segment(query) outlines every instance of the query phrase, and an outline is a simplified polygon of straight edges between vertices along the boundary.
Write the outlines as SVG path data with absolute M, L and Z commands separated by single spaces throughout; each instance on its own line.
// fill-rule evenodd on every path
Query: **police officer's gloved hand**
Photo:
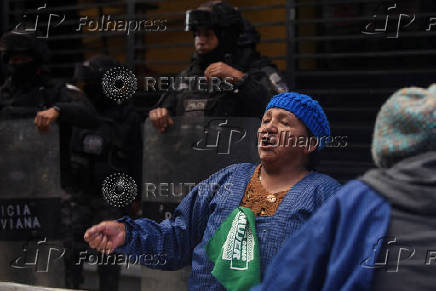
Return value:
M 50 125 L 54 122 L 59 118 L 60 114 L 59 110 L 52 107 L 52 108 L 45 110 L 37 112 L 37 114 L 34 120 L 35 125 L 39 131 L 44 132 L 48 131 Z
M 167 127 L 171 126 L 175 123 L 174 122 L 169 113 L 167 109 L 162 107 L 161 107 L 154 109 L 149 112 L 149 117 L 154 127 L 158 129 L 162 134 L 167 128 Z
M 209 65 L 206 69 L 204 73 L 205 77 L 209 80 L 213 77 L 224 78 L 231 78 L 234 83 L 243 77 L 244 73 L 225 63 L 221 62 L 217 62 Z

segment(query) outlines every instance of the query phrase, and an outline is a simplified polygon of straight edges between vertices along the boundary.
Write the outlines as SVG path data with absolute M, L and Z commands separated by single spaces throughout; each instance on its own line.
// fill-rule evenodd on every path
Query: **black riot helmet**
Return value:
M 209 1 L 199 6 L 199 8 L 194 10 L 188 10 L 186 13 L 185 30 L 195 32 L 198 28 L 205 27 L 214 30 L 219 42 L 220 48 L 226 53 L 230 52 L 237 43 L 237 41 L 243 29 L 243 20 L 240 11 L 224 1 Z
M 13 30 L 5 33 L 0 40 L 0 51 L 2 55 L 2 62 L 7 64 L 11 55 L 18 54 L 22 54 L 27 55 L 32 57 L 34 62 L 38 65 L 42 65 L 48 61 L 49 50 L 45 42 L 37 38 L 34 32 L 27 31 L 18 29 Z
M 74 77 L 73 77 L 75 81 L 84 82 L 100 82 L 104 75 L 106 71 L 112 68 L 120 65 L 120 63 L 114 58 L 110 56 L 106 55 L 96 55 L 83 62 L 79 64 L 76 64 L 75 68 Z
M 77 83 L 81 83 L 83 90 L 87 96 L 93 103 L 96 106 L 104 106 L 111 103 L 109 98 L 105 98 L 102 87 L 102 79 L 105 73 L 110 69 L 121 65 L 115 58 L 107 55 L 96 55 L 81 63 L 76 64 L 73 79 L 73 81 Z
M 250 47 L 255 48 L 257 44 L 260 40 L 260 35 L 258 31 L 256 29 L 247 19 L 243 18 L 243 30 L 239 37 L 238 42 L 238 46 L 241 47 Z

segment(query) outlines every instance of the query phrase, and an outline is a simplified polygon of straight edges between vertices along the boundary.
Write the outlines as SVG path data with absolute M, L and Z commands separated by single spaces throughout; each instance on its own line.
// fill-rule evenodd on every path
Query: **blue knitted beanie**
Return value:
M 289 111 L 299 118 L 314 136 L 318 138 L 319 144 L 317 150 L 321 149 L 326 145 L 325 141 L 329 140 L 330 132 L 329 122 L 322 108 L 317 101 L 306 95 L 294 92 L 285 92 L 274 96 L 268 104 L 265 111 L 269 110 L 271 108 L 280 108 Z

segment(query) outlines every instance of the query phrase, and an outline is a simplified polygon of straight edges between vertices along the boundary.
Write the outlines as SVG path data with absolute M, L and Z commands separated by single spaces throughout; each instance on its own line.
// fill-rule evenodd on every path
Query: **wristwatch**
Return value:
M 238 87 L 242 85 L 248 77 L 248 74 L 244 73 L 242 77 L 234 83 L 235 87 Z
M 59 106 L 55 105 L 51 107 L 54 109 L 59 113 L 61 113 L 61 108 Z

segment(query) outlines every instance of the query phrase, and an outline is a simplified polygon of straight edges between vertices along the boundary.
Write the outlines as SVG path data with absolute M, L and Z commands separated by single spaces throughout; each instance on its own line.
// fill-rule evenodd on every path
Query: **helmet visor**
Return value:
M 209 28 L 213 27 L 212 15 L 210 11 L 204 10 L 188 10 L 186 12 L 185 27 L 185 31 L 194 31 L 199 27 L 209 27 Z

